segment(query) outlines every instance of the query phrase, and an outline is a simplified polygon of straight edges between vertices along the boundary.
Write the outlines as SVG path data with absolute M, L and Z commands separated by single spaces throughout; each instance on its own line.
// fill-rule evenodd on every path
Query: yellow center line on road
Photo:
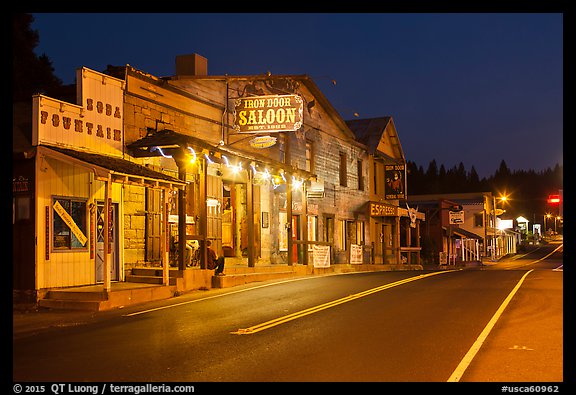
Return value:
M 456 271 L 454 270 L 441 271 L 424 274 L 412 277 L 387 284 L 342 298 L 316 306 L 293 313 L 247 328 L 243 328 L 231 333 L 240 335 L 249 334 L 253 334 L 293 320 L 345 303 L 394 287 L 431 276 L 438 274 Z

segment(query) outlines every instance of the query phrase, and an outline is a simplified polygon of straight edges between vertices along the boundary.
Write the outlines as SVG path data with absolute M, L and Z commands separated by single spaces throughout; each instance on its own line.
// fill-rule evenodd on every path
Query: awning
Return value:
M 461 228 L 453 227 L 452 227 L 451 231 L 452 235 L 457 236 L 461 238 L 474 239 L 483 239 L 483 237 L 478 235 L 474 233 Z M 449 233 L 449 229 L 445 227 L 442 227 L 446 234 L 448 234 Z
M 234 149 L 225 145 L 213 145 L 206 141 L 193 136 L 182 134 L 169 129 L 157 131 L 149 129 L 148 134 L 142 138 L 126 145 L 133 157 L 153 157 L 160 156 L 164 153 L 172 155 L 173 153 L 184 150 L 190 147 L 197 151 L 205 150 L 205 152 L 213 153 L 215 161 L 219 161 L 222 155 L 230 155 L 241 159 L 255 162 L 265 164 L 274 168 L 283 169 L 293 175 L 297 175 L 306 179 L 316 179 L 316 175 L 309 172 L 272 159 L 265 156 L 249 152 Z
M 60 160 L 90 169 L 95 173 L 97 179 L 104 181 L 107 180 L 110 174 L 112 182 L 149 187 L 164 188 L 184 188 L 186 183 L 178 179 L 163 173 L 148 168 L 133 162 L 121 158 L 75 150 L 66 148 L 51 146 L 37 146 L 38 153 Z

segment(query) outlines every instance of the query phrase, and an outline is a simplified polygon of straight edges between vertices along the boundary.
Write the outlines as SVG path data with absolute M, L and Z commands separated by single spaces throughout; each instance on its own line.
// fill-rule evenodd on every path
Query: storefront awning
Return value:
M 483 239 L 483 237 L 478 235 L 474 233 L 461 228 L 453 227 L 452 226 L 451 232 L 452 234 L 453 235 L 461 238 L 472 239 Z M 450 231 L 447 227 L 443 227 L 443 231 L 444 230 L 447 235 Z
M 213 159 L 219 162 L 219 157 L 226 155 L 234 156 L 240 159 L 258 163 L 265 164 L 274 168 L 283 169 L 293 175 L 296 175 L 306 179 L 316 179 L 316 175 L 307 171 L 276 161 L 265 156 L 232 148 L 225 145 L 213 145 L 206 141 L 196 137 L 176 132 L 168 129 L 157 131 L 149 129 L 148 134 L 138 140 L 126 145 L 133 157 L 154 157 L 163 155 L 163 153 L 172 155 L 172 153 L 184 150 L 189 147 L 194 148 L 195 151 L 203 150 L 212 154 L 217 155 Z
M 105 181 L 110 174 L 112 182 L 150 187 L 162 188 L 184 188 L 186 183 L 178 179 L 127 160 L 120 158 L 103 155 L 59 147 L 49 146 L 37 146 L 38 153 L 60 160 L 77 165 L 88 168 L 93 171 L 98 179 Z

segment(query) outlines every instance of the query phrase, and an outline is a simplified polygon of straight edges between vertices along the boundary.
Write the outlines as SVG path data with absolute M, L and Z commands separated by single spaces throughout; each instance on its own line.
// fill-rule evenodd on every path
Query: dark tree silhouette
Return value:
M 12 16 L 12 77 L 13 101 L 22 101 L 31 100 L 32 94 L 41 93 L 49 94 L 62 88 L 62 81 L 54 75 L 54 70 L 48 56 L 44 54 L 37 56 L 34 51 L 39 42 L 39 35 L 37 31 L 30 28 L 34 20 L 33 15 L 26 13 L 14 13 Z

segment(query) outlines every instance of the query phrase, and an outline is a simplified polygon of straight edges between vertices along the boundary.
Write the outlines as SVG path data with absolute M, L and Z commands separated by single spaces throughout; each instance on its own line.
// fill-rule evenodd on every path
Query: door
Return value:
M 300 215 L 292 215 L 292 238 L 295 240 L 300 240 L 301 236 L 300 221 Z M 301 244 L 293 243 L 292 248 L 292 260 L 294 263 L 303 262 L 303 245 Z
M 96 282 L 104 282 L 104 233 L 105 229 L 104 224 L 104 218 L 105 210 L 104 202 L 97 202 L 97 216 L 96 225 L 97 223 L 96 252 L 95 262 L 96 268 Z M 109 259 L 110 259 L 110 279 L 113 281 L 119 281 L 119 266 L 117 248 L 117 221 L 118 203 L 112 203 L 111 208 L 110 225 L 111 229 L 110 242 L 111 247 Z

